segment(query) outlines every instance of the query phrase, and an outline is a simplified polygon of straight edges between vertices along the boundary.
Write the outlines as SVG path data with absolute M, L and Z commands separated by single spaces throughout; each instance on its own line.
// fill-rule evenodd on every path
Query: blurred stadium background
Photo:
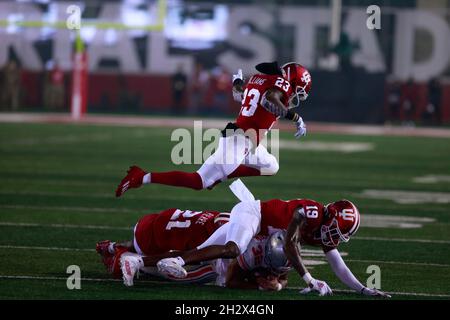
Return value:
M 310 69 L 313 79 L 313 91 L 302 112 L 306 121 L 321 121 L 367 123 L 395 123 L 436 125 L 450 123 L 450 39 L 450 3 L 446 0 L 363 1 L 359 0 L 281 1 L 212 1 L 146 0 L 89 1 L 13 0 L 0 2 L 0 65 L 2 69 L 1 110 L 69 112 L 71 104 L 76 32 L 67 28 L 73 18 L 68 8 L 75 4 L 80 8 L 82 15 L 80 35 L 87 57 L 87 89 L 86 98 L 88 113 L 131 113 L 193 115 L 234 115 L 236 108 L 230 96 L 230 76 L 240 67 L 247 76 L 254 71 L 253 66 L 262 61 L 298 61 Z M 370 30 L 365 26 L 369 15 L 366 11 L 369 5 L 379 5 L 381 9 L 381 29 Z
M 153 171 L 196 170 L 196 165 L 175 166 L 171 161 L 173 126 L 192 129 L 193 119 L 206 119 L 204 127 L 224 128 L 228 118 L 235 117 L 240 106 L 231 100 L 231 75 L 240 67 L 248 78 L 258 62 L 277 60 L 282 63 L 295 60 L 310 69 L 313 83 L 310 97 L 299 109 L 309 129 L 308 136 L 294 142 L 292 124 L 280 120 L 280 171 L 271 178 L 243 178 L 258 199 L 307 197 L 326 203 L 345 197 L 356 202 L 362 214 L 362 225 L 355 238 L 341 247 L 346 261 L 357 277 L 365 281 L 369 264 L 381 266 L 383 290 L 393 293 L 394 299 L 450 299 L 449 223 L 450 181 L 450 11 L 450 0 L 423 0 L 361 1 L 353 0 L 283 1 L 259 0 L 201 1 L 157 0 L 89 1 L 0 1 L 0 225 L 0 299 L 186 299 L 318 299 L 316 295 L 303 297 L 297 293 L 303 282 L 292 272 L 288 289 L 275 294 L 138 281 L 133 289 L 125 290 L 120 280 L 109 279 L 93 247 L 102 239 L 127 240 L 139 216 L 168 208 L 230 210 L 236 201 L 225 182 L 210 191 L 196 191 L 153 185 L 132 191 L 117 200 L 113 192 L 129 165 L 136 164 Z M 309 247 L 303 254 L 315 277 L 326 280 L 338 293 L 329 299 L 353 299 L 366 298 L 348 291 L 331 272 L 322 253 Z M 76 264 L 82 271 L 82 290 L 67 290 L 67 266 Z M 366 24 L 370 4 L 381 7 L 381 29 L 370 30 Z M 76 8 L 81 12 L 81 29 L 76 29 Z

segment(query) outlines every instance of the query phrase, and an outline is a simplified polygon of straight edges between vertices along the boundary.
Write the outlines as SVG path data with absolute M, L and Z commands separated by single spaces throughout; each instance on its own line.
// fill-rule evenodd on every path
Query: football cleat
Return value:
M 133 280 L 135 275 L 139 278 L 139 272 L 140 260 L 139 262 L 140 257 L 138 255 L 131 253 L 123 253 L 120 258 L 120 263 L 124 284 L 127 286 L 133 286 L 134 284 Z
M 180 263 L 180 260 L 176 258 L 166 258 L 159 261 L 158 261 L 157 265 L 158 271 L 162 274 L 167 276 L 171 276 L 180 279 L 184 278 L 187 276 L 187 272 Z
M 133 188 L 137 188 L 141 186 L 143 182 L 143 177 L 148 173 L 136 166 L 131 166 L 129 170 L 127 172 L 127 177 L 123 178 L 121 182 L 118 186 L 116 190 L 116 197 L 119 197 L 125 193 L 128 189 Z
M 111 254 L 109 251 L 109 247 L 112 242 L 109 240 L 103 240 L 105 241 L 101 241 L 96 244 L 96 252 L 101 256 L 103 264 L 105 265 L 108 270 L 114 256 L 114 254 Z
M 116 246 L 115 251 L 115 255 L 109 259 L 109 263 L 107 266 L 108 271 L 114 278 L 118 279 L 122 277 L 122 273 L 120 261 L 121 261 L 121 258 L 124 253 L 128 252 L 127 248 L 118 246 Z

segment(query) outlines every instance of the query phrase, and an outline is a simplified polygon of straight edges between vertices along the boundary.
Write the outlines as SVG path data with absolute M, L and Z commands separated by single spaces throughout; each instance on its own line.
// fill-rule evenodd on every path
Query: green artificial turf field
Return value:
M 335 296 L 323 298 L 313 294 L 302 296 L 297 291 L 304 284 L 294 272 L 290 273 L 289 289 L 275 293 L 226 289 L 209 286 L 182 285 L 137 279 L 135 287 L 126 288 L 121 281 L 110 280 L 94 249 L 97 241 L 106 239 L 117 240 L 132 239 L 132 228 L 140 216 L 172 207 L 197 210 L 208 209 L 230 211 L 236 200 L 225 182 L 211 190 L 198 191 L 155 185 L 129 191 L 121 198 L 115 198 L 114 191 L 129 165 L 136 164 L 148 170 L 194 170 L 198 165 L 174 166 L 170 160 L 171 149 L 176 143 L 169 140 L 173 129 L 134 127 L 47 124 L 0 124 L 0 299 L 303 299 L 360 299 L 366 297 L 338 290 L 347 289 L 332 273 L 324 258 L 315 251 L 308 251 L 304 258 L 315 264 L 310 269 L 313 276 L 328 282 L 335 291 Z M 450 299 L 450 138 L 432 138 L 311 134 L 301 140 L 294 140 L 291 133 L 282 132 L 280 138 L 307 146 L 304 150 L 280 149 L 280 170 L 274 177 L 242 178 L 258 199 L 272 199 L 310 198 L 326 203 L 342 198 L 352 200 L 361 210 L 363 224 L 354 238 L 340 247 L 350 268 L 364 284 L 370 275 L 366 271 L 369 265 L 380 266 L 382 290 L 393 293 L 393 299 Z M 66 285 L 68 265 L 79 265 L 82 278 L 80 290 L 68 290 Z M 344 143 L 366 146 L 360 151 L 346 153 L 332 148 Z M 331 146 L 327 152 L 320 149 L 324 146 Z

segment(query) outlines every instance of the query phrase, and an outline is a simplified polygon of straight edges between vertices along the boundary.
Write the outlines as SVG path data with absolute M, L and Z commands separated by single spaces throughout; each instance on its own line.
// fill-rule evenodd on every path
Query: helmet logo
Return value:
M 353 210 L 354 209 L 344 209 L 338 213 L 339 216 L 343 218 L 343 220 L 350 221 L 355 221 L 356 217 L 356 215 Z
M 305 71 L 302 76 L 301 79 L 305 84 L 308 84 L 311 80 L 311 76 L 308 71 Z

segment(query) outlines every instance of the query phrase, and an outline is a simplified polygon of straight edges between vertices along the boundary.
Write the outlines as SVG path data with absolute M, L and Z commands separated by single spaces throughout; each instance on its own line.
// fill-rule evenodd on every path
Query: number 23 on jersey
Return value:
M 250 89 L 246 88 L 243 95 L 241 113 L 243 116 L 250 117 L 254 114 L 260 102 L 261 93 L 258 89 L 254 88 Z M 290 88 L 290 83 L 282 77 L 278 77 L 274 85 L 287 93 Z

